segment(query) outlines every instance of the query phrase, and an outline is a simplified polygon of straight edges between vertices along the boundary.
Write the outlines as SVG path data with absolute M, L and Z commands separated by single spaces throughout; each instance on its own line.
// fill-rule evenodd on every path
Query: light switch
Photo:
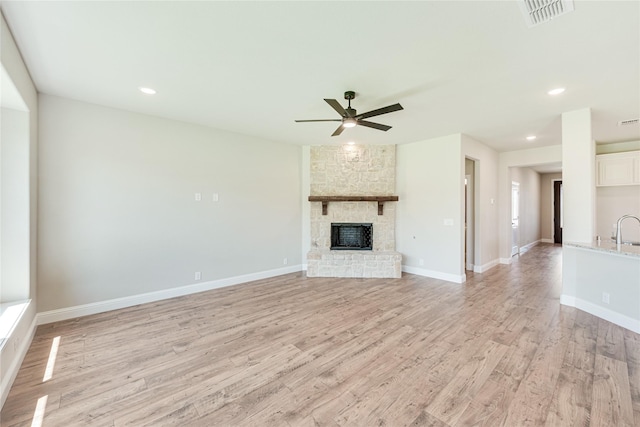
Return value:
M 218 193 L 213 193 L 213 194 L 212 198 L 213 202 L 217 202 L 219 199 Z
M 201 201 L 201 193 L 195 193 L 195 201 Z

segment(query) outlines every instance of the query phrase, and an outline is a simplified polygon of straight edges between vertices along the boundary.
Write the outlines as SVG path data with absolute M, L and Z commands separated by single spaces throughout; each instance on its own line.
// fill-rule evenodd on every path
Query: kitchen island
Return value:
M 640 246 L 620 245 L 610 241 L 588 243 L 563 243 L 563 287 L 560 301 L 562 304 L 575 307 L 640 334 Z

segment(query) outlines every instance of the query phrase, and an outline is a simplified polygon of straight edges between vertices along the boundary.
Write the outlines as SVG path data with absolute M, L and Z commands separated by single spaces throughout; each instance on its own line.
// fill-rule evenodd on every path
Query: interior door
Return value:
M 519 183 L 514 181 L 512 184 L 511 212 L 512 220 L 512 246 L 511 257 L 519 253 Z
M 554 222 L 554 243 L 562 244 L 562 234 L 563 224 L 562 220 L 563 214 L 563 192 L 562 181 L 554 181 L 554 216 L 553 214 Z

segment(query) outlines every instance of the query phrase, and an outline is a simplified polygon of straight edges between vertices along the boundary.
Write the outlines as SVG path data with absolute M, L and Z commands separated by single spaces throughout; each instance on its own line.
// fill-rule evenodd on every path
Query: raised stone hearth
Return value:
M 307 275 L 310 277 L 349 277 L 372 278 L 401 278 L 401 262 L 402 258 L 400 253 L 393 251 L 347 251 L 313 250 L 308 253 L 308 258 Z
M 397 198 L 394 194 L 395 188 L 395 146 L 370 146 L 353 145 L 349 146 L 311 146 L 310 172 L 310 210 L 311 248 L 307 258 L 307 276 L 312 277 L 340 277 L 395 278 L 401 277 L 401 254 L 395 251 L 395 217 Z M 331 223 L 372 223 L 373 237 L 371 250 L 331 250 Z M 385 209 L 381 209 L 379 199 L 383 199 Z

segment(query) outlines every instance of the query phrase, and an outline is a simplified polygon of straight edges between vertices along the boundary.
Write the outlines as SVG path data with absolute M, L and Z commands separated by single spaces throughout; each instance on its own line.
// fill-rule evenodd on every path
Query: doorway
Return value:
M 473 215 L 474 217 L 473 208 L 473 175 L 466 175 L 465 178 L 465 253 L 465 269 L 473 271 L 474 265 L 474 238 Z
M 558 180 L 553 182 L 553 220 L 554 228 L 553 226 L 554 236 L 554 243 L 558 244 L 562 244 L 563 216 L 563 191 L 562 180 Z
M 512 244 L 511 257 L 519 253 L 519 213 L 520 191 L 520 182 L 512 181 L 511 213 L 512 221 Z

